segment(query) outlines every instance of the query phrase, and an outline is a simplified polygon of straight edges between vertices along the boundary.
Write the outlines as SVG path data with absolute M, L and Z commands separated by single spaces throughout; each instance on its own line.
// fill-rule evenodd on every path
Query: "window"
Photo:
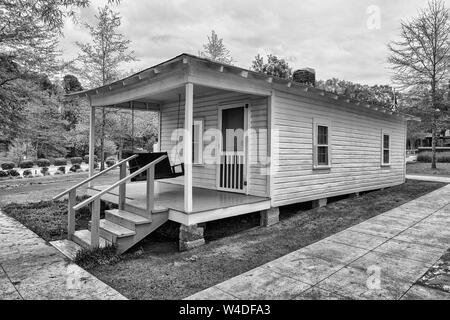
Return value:
M 314 169 L 330 168 L 331 164 L 330 158 L 331 154 L 330 145 L 330 125 L 327 121 L 322 121 L 318 122 L 314 121 Z
M 193 160 L 193 164 L 197 164 L 198 165 L 203 164 L 203 120 L 201 119 L 194 119 L 193 124 L 193 132 L 192 136 L 193 140 L 193 154 L 192 152 Z
M 382 136 L 382 165 L 387 165 L 387 167 L 390 163 L 390 135 L 385 133 L 383 133 Z

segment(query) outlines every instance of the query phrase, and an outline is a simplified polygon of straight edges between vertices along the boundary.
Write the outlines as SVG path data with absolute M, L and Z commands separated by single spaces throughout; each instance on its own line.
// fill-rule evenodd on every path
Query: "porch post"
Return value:
M 92 177 L 94 174 L 95 144 L 95 114 L 96 108 L 91 105 L 90 106 L 90 123 L 89 144 L 89 177 Z M 91 182 L 89 182 L 89 187 L 91 187 Z
M 183 150 L 184 158 L 184 211 L 188 213 L 192 212 L 192 151 L 192 138 L 193 116 L 193 84 L 188 82 L 185 86 L 185 132 L 183 140 L 184 146 Z

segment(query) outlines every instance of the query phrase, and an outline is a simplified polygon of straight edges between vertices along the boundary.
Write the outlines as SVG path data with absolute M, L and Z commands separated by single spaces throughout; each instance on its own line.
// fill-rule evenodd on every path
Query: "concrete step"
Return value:
M 136 214 L 127 211 L 115 209 L 113 210 L 105 210 L 105 219 L 111 222 L 131 230 L 136 231 L 136 226 L 148 224 L 152 223 L 151 219 L 148 219 Z
M 101 219 L 99 223 L 99 232 L 100 236 L 113 243 L 116 243 L 118 239 L 130 237 L 134 236 L 136 233 L 135 231 L 124 227 L 112 222 L 105 219 Z M 89 230 L 91 227 L 91 222 L 89 222 Z
M 79 231 L 75 231 L 74 235 L 72 237 L 73 242 L 74 242 L 84 248 L 89 249 L 90 249 L 91 241 L 91 232 L 88 230 L 77 230 Z M 111 242 L 100 236 L 99 241 L 99 247 L 102 248 L 107 247 L 105 246 L 111 245 Z
M 63 240 L 51 241 L 50 244 L 61 253 L 70 260 L 74 260 L 78 252 L 82 250 L 82 247 L 76 243 L 70 240 L 64 239 L 66 240 Z

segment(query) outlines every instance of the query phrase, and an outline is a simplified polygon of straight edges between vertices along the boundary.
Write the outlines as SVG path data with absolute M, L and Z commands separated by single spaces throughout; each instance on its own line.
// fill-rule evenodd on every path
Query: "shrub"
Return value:
M 84 156 L 84 161 L 87 165 L 89 162 L 89 155 L 85 155 L 87 156 Z M 98 158 L 95 154 L 94 156 L 94 161 L 97 162 L 98 162 Z
M 5 178 L 9 177 L 9 175 L 7 171 L 0 170 L 0 178 Z
M 67 165 L 67 160 L 64 158 L 56 158 L 54 161 L 54 165 L 56 166 L 60 166 Z
M 81 157 L 74 157 L 69 160 L 71 160 L 71 164 L 73 165 L 80 164 L 84 161 L 83 160 Z
M 417 160 L 419 162 L 431 163 L 432 159 L 432 152 L 426 151 L 428 152 L 422 152 L 418 155 Z M 450 152 L 442 152 L 440 153 L 436 153 L 436 156 L 437 162 L 442 163 L 450 163 Z
M 37 162 L 37 166 L 40 167 L 49 167 L 51 164 L 49 160 L 47 159 L 38 159 Z
M 2 171 L 3 170 L 10 170 L 14 169 L 16 165 L 14 165 L 16 164 L 11 162 L 9 163 L 5 163 L 1 164 Z
M 8 171 L 8 175 L 11 177 L 20 177 L 20 173 L 16 170 L 14 169 L 12 169 Z
M 32 174 L 31 170 L 25 170 L 23 173 L 23 177 L 26 178 L 32 178 L 33 176 L 33 172 Z
M 45 176 L 46 176 L 50 175 L 49 170 L 49 168 L 47 167 L 43 167 L 40 171 L 41 174 Z
M 78 164 L 74 164 L 76 165 L 71 166 L 70 171 L 73 172 L 78 172 L 76 171 L 81 170 L 81 166 Z
M 107 159 L 105 163 L 106 163 L 107 167 L 111 167 L 111 166 L 115 165 L 115 160 L 113 159 Z
M 19 164 L 19 166 L 20 168 L 25 169 L 33 168 L 34 166 L 34 162 L 30 160 L 25 160 L 23 161 Z
M 57 171 L 58 172 L 64 174 L 66 173 L 66 167 L 62 166 L 58 168 Z
M 83 268 L 88 269 L 101 265 L 112 265 L 121 261 L 121 257 L 117 253 L 117 247 L 114 245 L 109 245 L 103 248 L 87 249 L 83 249 L 77 253 L 76 258 L 75 256 L 74 262 Z

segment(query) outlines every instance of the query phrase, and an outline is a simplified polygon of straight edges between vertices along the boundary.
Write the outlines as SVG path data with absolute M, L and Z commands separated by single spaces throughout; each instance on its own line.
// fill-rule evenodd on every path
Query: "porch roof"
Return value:
M 338 104 L 367 108 L 369 110 L 391 116 L 400 117 L 406 120 L 421 121 L 417 117 L 390 110 L 378 105 L 371 104 L 350 98 L 346 96 L 332 93 L 293 81 L 271 76 L 235 66 L 221 63 L 189 54 L 183 53 L 171 59 L 122 79 L 106 85 L 66 95 L 68 96 L 88 97 L 93 106 L 104 106 L 127 107 L 123 105 L 132 101 L 143 109 L 159 108 L 160 104 L 168 94 L 178 92 L 177 89 L 182 88 L 185 83 L 191 82 L 195 84 L 197 88 L 211 88 L 263 96 L 270 96 L 274 90 L 291 93 Z

